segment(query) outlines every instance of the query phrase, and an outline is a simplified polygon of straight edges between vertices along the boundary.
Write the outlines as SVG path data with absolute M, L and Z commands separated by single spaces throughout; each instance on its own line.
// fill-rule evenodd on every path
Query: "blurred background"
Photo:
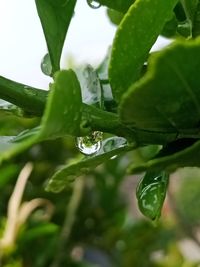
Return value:
M 141 267 L 200 267 L 200 170 L 196 168 L 187 168 L 179 170 L 171 176 L 168 193 L 164 206 L 161 219 L 156 227 L 151 221 L 144 218 L 138 210 L 135 195 L 136 186 L 142 175 L 126 176 L 126 167 L 129 162 L 138 160 L 145 161 L 154 153 L 155 147 L 150 146 L 113 159 L 92 171 L 85 177 L 80 177 L 66 189 L 62 193 L 56 194 L 44 192 L 44 188 L 47 178 L 60 166 L 80 159 L 81 155 L 76 148 L 74 139 L 70 137 L 52 141 L 44 142 L 33 147 L 24 153 L 3 164 L 0 170 L 0 242 L 1 246 L 0 255 L 0 266 L 9 267 Z M 11 79 L 37 87 L 47 89 L 51 79 L 41 73 L 40 63 L 47 50 L 34 2 L 29 0 L 8 0 L 0 2 L 0 34 L 1 38 L 0 47 L 0 74 Z M 68 64 L 81 65 L 85 63 L 97 66 L 107 54 L 108 48 L 112 43 L 116 28 L 108 19 L 105 8 L 93 9 L 89 8 L 85 0 L 78 0 L 75 14 L 68 35 L 63 52 L 62 63 L 63 69 Z M 10 116 L 0 116 L 0 135 L 13 135 L 24 129 L 33 127 L 39 122 L 35 119 L 27 119 Z M 157 49 L 170 41 L 160 38 L 153 49 Z M 29 176 L 30 166 L 26 166 L 23 173 L 19 176 L 21 170 L 27 162 L 31 162 L 33 169 Z

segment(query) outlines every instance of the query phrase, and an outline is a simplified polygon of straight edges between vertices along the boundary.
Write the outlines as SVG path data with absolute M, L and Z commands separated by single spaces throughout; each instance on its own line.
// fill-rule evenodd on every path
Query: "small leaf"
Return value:
M 46 40 L 49 53 L 51 59 L 52 67 L 52 72 L 54 73 L 60 69 L 60 59 L 63 46 L 68 28 L 74 13 L 75 3 L 76 5 L 76 0 L 35 0 L 37 8 L 38 14 L 40 18 L 44 33 Z
M 124 17 L 118 28 L 114 41 L 112 51 L 109 69 L 109 76 L 113 94 L 117 101 L 120 101 L 121 97 L 131 84 L 133 84 L 140 76 L 143 65 L 147 58 L 149 52 L 163 28 L 166 22 L 170 19 L 177 0 L 170 0 L 166 1 L 162 0 L 153 0 L 149 1 L 143 0 L 137 0 L 130 8 Z
M 136 194 L 138 201 L 138 205 L 140 209 L 140 210 L 143 214 L 144 215 L 152 220 L 158 221 L 159 217 L 160 217 L 163 204 L 164 200 L 165 200 L 168 183 L 169 175 L 164 172 L 154 172 L 150 171 L 152 172 L 147 172 L 140 182 L 138 186 Z
M 73 180 L 79 176 L 87 174 L 91 169 L 93 169 L 104 162 L 112 158 L 113 156 L 118 155 L 123 152 L 128 151 L 131 147 L 127 145 L 127 143 L 126 139 L 118 137 L 113 137 L 108 139 L 104 140 L 101 148 L 98 153 L 92 156 L 88 157 L 86 157 L 82 160 L 76 163 L 69 165 L 65 166 L 55 173 L 51 178 L 46 188 L 47 191 L 58 192 L 62 191 L 65 187 L 69 185 Z

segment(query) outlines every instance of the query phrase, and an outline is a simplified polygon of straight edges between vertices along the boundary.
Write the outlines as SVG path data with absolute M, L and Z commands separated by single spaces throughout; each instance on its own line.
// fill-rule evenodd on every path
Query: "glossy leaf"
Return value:
M 51 59 L 52 67 L 52 72 L 54 73 L 60 69 L 60 59 L 64 42 L 68 28 L 74 13 L 74 8 L 77 0 L 35 0 L 37 8 L 38 14 L 40 18 L 44 33 L 46 40 L 49 53 Z
M 117 101 L 120 101 L 122 95 L 127 91 L 128 87 L 136 81 L 139 77 L 144 63 L 147 59 L 149 52 L 163 28 L 166 22 L 171 18 L 173 9 L 177 1 L 178 0 L 170 0 L 166 1 L 162 0 L 153 0 L 149 1 L 143 0 L 137 0 L 131 7 L 126 14 L 119 26 L 114 40 L 109 69 L 109 77 L 114 97 L 115 97 Z
M 152 220 L 156 220 L 160 217 L 163 204 L 166 194 L 168 183 L 169 175 L 164 172 L 160 172 L 150 171 L 151 172 L 147 172 L 140 182 L 138 186 L 136 194 L 138 201 L 138 205 L 140 209 L 140 210 L 143 214 L 144 215 Z
M 123 123 L 141 129 L 154 132 L 166 132 L 164 133 L 176 132 L 178 137 L 184 138 L 184 133 L 188 133 L 191 132 L 195 137 L 195 133 L 198 133 L 200 116 L 200 94 L 199 96 L 200 80 L 199 72 L 200 64 L 200 40 L 186 41 L 177 41 L 169 47 L 161 52 L 155 54 L 149 59 L 148 70 L 145 76 L 130 88 L 123 98 L 120 108 L 120 115 Z
M 102 163 L 112 158 L 113 156 L 118 155 L 123 152 L 127 151 L 131 148 L 127 145 L 127 143 L 126 139 L 118 137 L 113 137 L 108 139 L 104 140 L 101 148 L 95 155 L 88 157 L 86 157 L 82 160 L 78 162 L 63 167 L 52 176 L 48 184 L 46 189 L 47 191 L 58 192 L 62 191 L 65 187 L 69 185 L 73 180 L 79 176 L 87 174 L 88 172 L 96 167 Z

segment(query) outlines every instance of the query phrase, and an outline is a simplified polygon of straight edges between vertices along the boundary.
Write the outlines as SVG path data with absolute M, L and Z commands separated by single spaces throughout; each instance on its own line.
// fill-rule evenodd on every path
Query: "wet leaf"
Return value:
M 138 201 L 138 205 L 143 215 L 151 219 L 152 220 L 157 221 L 160 217 L 163 204 L 164 200 L 165 200 L 168 183 L 169 176 L 168 174 L 164 172 L 160 172 L 150 171 L 145 174 L 145 175 L 141 180 L 138 186 L 136 194 Z
M 52 176 L 46 188 L 47 191 L 58 192 L 62 191 L 65 187 L 69 185 L 73 180 L 79 176 L 87 174 L 88 172 L 104 162 L 112 158 L 113 156 L 118 155 L 123 152 L 127 151 L 131 148 L 127 144 L 127 143 L 126 139 L 118 137 L 113 137 L 108 139 L 104 140 L 101 148 L 97 153 L 92 156 L 88 157 L 86 157 L 82 160 L 73 164 L 69 165 L 63 167 Z

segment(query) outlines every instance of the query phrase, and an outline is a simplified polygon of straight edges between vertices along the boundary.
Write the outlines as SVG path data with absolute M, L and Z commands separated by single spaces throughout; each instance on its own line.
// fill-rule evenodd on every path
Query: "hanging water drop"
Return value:
M 101 4 L 94 0 L 87 0 L 88 5 L 92 8 L 95 9 L 97 9 L 101 7 Z
M 102 141 L 103 133 L 98 131 L 94 131 L 91 135 L 82 137 L 78 137 L 76 141 L 76 145 L 80 152 L 84 154 L 85 155 L 92 155 L 96 153 L 100 150 L 102 143 Z
M 43 57 L 41 64 L 41 69 L 44 74 L 48 76 L 51 76 L 52 72 L 52 66 L 50 56 L 48 53 Z

